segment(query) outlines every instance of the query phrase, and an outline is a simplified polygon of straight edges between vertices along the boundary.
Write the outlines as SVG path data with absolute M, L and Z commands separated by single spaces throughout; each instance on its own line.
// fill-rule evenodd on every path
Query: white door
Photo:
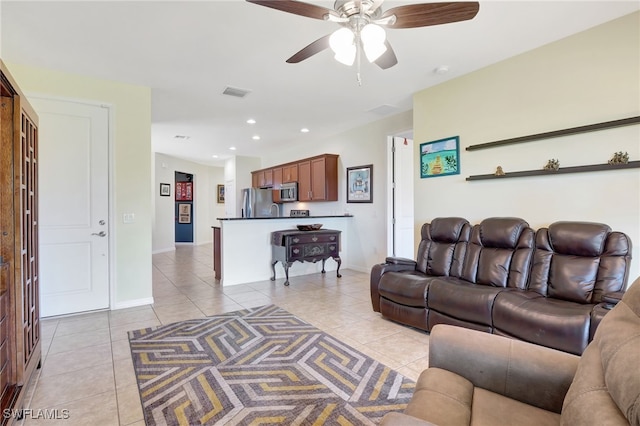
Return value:
M 413 186 L 414 165 L 413 161 L 414 155 L 414 147 L 413 140 L 401 137 L 393 137 L 394 147 L 394 164 L 393 168 L 394 172 L 393 209 L 394 212 L 393 217 L 393 254 L 398 257 L 403 257 L 411 259 L 415 259 L 414 234 L 414 201 Z
M 41 316 L 45 317 L 108 308 L 109 306 L 109 204 L 108 200 L 109 110 L 101 106 L 67 101 L 30 97 L 30 101 L 39 115 L 39 162 L 40 296 Z

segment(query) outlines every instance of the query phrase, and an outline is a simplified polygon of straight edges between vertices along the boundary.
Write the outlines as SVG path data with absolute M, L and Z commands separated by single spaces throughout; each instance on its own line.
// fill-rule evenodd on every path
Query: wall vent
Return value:
M 242 98 L 244 97 L 251 92 L 250 90 L 227 86 L 222 93 L 225 95 Z

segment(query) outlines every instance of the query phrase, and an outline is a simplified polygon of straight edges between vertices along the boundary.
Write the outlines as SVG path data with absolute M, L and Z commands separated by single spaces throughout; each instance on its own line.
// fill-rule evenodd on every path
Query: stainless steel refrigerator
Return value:
M 242 189 L 242 217 L 250 218 L 269 217 L 279 217 L 281 212 L 281 206 L 273 202 L 272 189 L 252 188 Z

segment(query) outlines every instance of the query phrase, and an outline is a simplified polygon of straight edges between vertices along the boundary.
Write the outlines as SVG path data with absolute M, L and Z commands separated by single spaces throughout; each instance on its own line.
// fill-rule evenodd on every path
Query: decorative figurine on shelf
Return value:
M 504 176 L 505 174 L 501 166 L 497 166 L 497 168 L 494 174 L 496 176 Z
M 626 152 L 619 151 L 619 152 L 614 153 L 613 157 L 608 161 L 608 164 L 612 165 L 623 164 L 627 164 L 629 161 L 629 154 Z
M 544 167 L 543 170 L 548 171 L 558 171 L 560 164 L 558 160 L 556 159 L 550 159 Z

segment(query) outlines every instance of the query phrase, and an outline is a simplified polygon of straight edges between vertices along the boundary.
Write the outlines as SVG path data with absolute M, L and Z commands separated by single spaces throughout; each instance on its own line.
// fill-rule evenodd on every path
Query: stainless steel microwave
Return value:
M 285 183 L 281 185 L 280 189 L 273 190 L 274 194 L 274 202 L 279 203 L 289 202 L 293 202 L 298 201 L 298 195 L 297 191 L 298 187 L 296 182 L 291 183 Z

